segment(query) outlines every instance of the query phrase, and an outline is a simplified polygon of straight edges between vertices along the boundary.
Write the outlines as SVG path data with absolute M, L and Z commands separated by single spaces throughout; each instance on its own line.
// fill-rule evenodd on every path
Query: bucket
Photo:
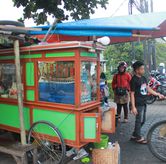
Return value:
M 101 135 L 101 141 L 98 143 L 94 143 L 94 147 L 97 149 L 103 148 L 107 148 L 108 147 L 108 143 L 109 137 L 106 135 Z

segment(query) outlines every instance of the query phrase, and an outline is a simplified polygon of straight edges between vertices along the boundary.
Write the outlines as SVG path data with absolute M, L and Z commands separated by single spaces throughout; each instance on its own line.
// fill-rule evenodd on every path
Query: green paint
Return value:
M 73 52 L 63 52 L 59 53 L 46 53 L 46 55 L 45 56 L 49 58 L 50 57 L 70 57 L 75 56 L 75 53 Z
M 42 56 L 42 54 L 30 54 L 26 55 L 21 55 L 20 58 L 22 59 L 35 58 L 41 58 Z
M 35 94 L 34 90 L 27 90 L 26 92 L 26 96 L 28 101 L 34 101 L 35 99 Z
M 42 56 L 42 54 L 34 54 L 30 55 L 21 55 L 20 58 L 23 59 L 37 58 L 41 58 Z M 0 56 L 0 60 L 8 60 L 15 59 L 15 57 L 13 56 Z
M 0 124 L 1 124 L 17 128 L 20 128 L 20 124 L 19 115 L 18 106 L 13 105 L 1 104 L 0 105 Z M 30 123 L 29 108 L 24 107 L 24 118 L 25 128 L 27 131 L 30 127 Z
M 0 56 L 0 60 L 8 60 L 16 58 L 13 56 Z
M 65 139 L 74 140 L 75 142 L 76 138 L 76 126 L 75 115 L 70 113 L 65 113 L 56 111 L 44 110 L 38 109 L 34 109 L 33 112 L 33 116 L 34 122 L 38 121 L 43 120 L 53 123 L 60 131 Z M 41 129 L 41 126 L 38 131 L 41 133 L 52 135 L 52 134 L 49 129 L 47 129 L 43 124 Z
M 84 120 L 84 138 L 87 139 L 95 139 L 96 137 L 96 118 L 89 117 L 85 117 Z
M 81 52 L 80 55 L 82 57 L 92 57 L 96 58 L 97 56 L 97 54 L 88 52 Z
M 34 86 L 34 63 L 33 62 L 29 62 L 27 63 L 26 64 L 26 85 L 29 86 Z

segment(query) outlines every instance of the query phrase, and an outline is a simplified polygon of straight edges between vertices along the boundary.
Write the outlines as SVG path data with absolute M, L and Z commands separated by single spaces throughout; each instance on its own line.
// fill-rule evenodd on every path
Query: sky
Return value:
M 107 17 L 124 15 L 128 15 L 128 0 L 109 0 L 109 5 L 108 3 L 107 8 L 106 10 L 101 8 L 96 9 L 96 11 L 94 15 L 91 15 L 91 18 L 96 18 Z M 13 3 L 12 0 L 0 0 L 0 20 L 16 20 L 22 16 L 23 12 L 23 8 L 19 8 L 13 7 Z M 154 2 L 154 12 L 157 12 L 166 11 L 166 0 L 153 0 Z M 25 23 L 26 26 L 33 26 L 35 25 L 32 19 L 28 20 L 26 20 Z M 134 9 L 134 14 L 138 14 L 139 13 L 135 10 Z M 51 19 L 48 21 L 53 22 L 53 20 Z M 123 4 L 123 5 L 120 4 L 124 3 Z

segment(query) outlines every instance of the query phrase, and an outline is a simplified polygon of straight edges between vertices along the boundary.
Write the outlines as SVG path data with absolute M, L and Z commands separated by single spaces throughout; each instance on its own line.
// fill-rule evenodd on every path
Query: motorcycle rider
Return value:
M 166 74 L 166 70 L 165 65 L 164 63 L 160 63 L 158 69 L 159 73 L 162 75 Z

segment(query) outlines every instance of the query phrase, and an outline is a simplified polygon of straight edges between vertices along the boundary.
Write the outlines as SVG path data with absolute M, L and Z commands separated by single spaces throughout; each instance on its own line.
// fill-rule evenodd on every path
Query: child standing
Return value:
M 136 141 L 138 143 L 142 144 L 146 144 L 147 142 L 141 135 L 141 127 L 144 122 L 145 122 L 146 114 L 146 100 L 147 94 L 148 92 L 156 96 L 159 96 L 160 99 L 164 98 L 164 96 L 154 91 L 149 87 L 148 87 L 146 78 L 143 76 L 145 72 L 144 63 L 138 61 L 133 64 L 134 75 L 131 80 L 130 84 L 131 94 L 131 110 L 133 114 L 134 114 L 136 118 L 135 123 L 135 128 L 132 136 L 131 139 Z

